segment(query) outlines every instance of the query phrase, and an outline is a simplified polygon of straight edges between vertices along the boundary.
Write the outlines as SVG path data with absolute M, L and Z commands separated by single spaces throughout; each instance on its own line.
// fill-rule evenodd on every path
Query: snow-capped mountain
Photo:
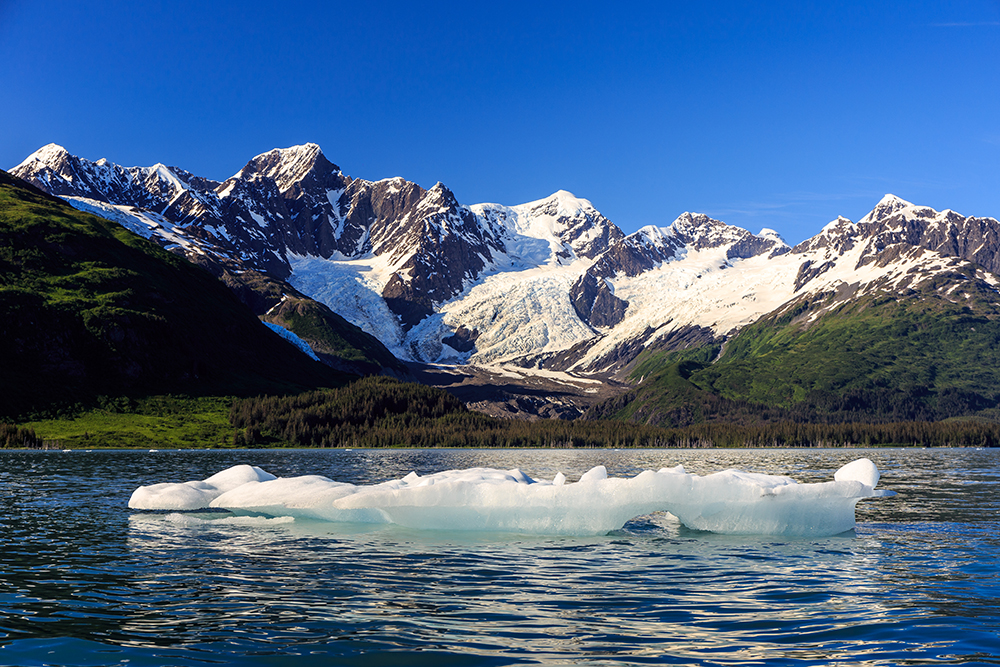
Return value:
M 683 213 L 667 226 L 647 226 L 628 236 L 586 201 L 562 190 L 544 199 L 515 206 L 492 204 L 462 205 L 441 182 L 427 190 L 402 178 L 368 181 L 346 176 L 313 143 L 258 155 L 232 177 L 220 183 L 165 166 L 123 168 L 103 160 L 91 163 L 50 144 L 32 155 L 11 173 L 82 208 L 112 219 L 187 256 L 237 270 L 254 269 L 285 280 L 383 341 L 398 356 L 416 361 L 486 364 L 513 363 L 586 373 L 618 371 L 646 347 L 676 347 L 726 337 L 803 295 L 829 293 L 842 300 L 879 290 L 902 293 L 932 279 L 974 280 L 995 288 L 1000 267 L 1000 222 L 912 205 L 889 194 L 858 223 L 840 217 L 792 249 L 771 229 L 756 234 L 697 213 Z
M 1000 229 L 1000 223 L 991 218 L 966 218 L 949 211 L 939 213 L 887 195 L 859 224 L 841 217 L 824 227 L 819 234 L 791 249 L 767 229 L 754 239 L 747 237 L 713 246 L 684 246 L 655 267 L 629 271 L 614 263 L 614 270 L 602 268 L 602 257 L 587 273 L 603 277 L 611 292 L 629 305 L 621 319 L 597 341 L 570 360 L 571 369 L 601 370 L 621 362 L 620 349 L 627 343 L 653 347 L 690 327 L 710 331 L 713 337 L 726 337 L 789 302 L 808 294 L 835 293 L 828 310 L 847 300 L 880 290 L 901 293 L 944 275 L 958 281 L 979 280 L 996 290 L 998 279 L 991 271 L 997 255 L 989 249 Z M 639 230 L 644 242 L 664 257 L 663 245 L 652 245 L 649 230 Z M 677 236 L 664 233 L 661 237 L 671 240 Z

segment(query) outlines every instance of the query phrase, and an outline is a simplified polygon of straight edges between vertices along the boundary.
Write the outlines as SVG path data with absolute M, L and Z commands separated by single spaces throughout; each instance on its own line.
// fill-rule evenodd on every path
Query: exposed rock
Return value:
M 773 257 L 790 251 L 787 245 L 776 239 L 757 236 L 747 232 L 727 250 L 727 259 L 746 259 L 760 255 L 769 254 Z
M 620 274 L 630 277 L 634 277 L 651 270 L 663 263 L 675 258 L 683 246 L 680 242 L 660 228 L 650 226 L 644 228 L 615 244 L 599 257 L 588 273 L 599 278 L 609 278 Z
M 807 283 L 814 278 L 821 275 L 835 266 L 835 262 L 829 261 L 820 264 L 816 264 L 811 260 L 807 260 L 801 265 L 795 278 L 794 287 L 795 291 L 799 291 Z
M 612 327 L 623 319 L 628 303 L 614 295 L 606 280 L 602 278 L 596 278 L 592 273 L 587 272 L 574 283 L 570 290 L 570 296 L 574 309 L 581 319 L 594 327 L 605 328 Z
M 469 330 L 464 326 L 459 326 L 452 335 L 442 338 L 442 343 L 449 346 L 459 352 L 469 352 L 475 349 L 475 340 L 479 337 L 480 333 L 478 329 Z

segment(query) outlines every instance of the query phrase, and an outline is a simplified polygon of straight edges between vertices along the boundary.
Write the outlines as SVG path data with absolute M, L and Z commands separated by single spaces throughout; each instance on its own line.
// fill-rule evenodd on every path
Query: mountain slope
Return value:
M 264 327 L 236 297 L 208 273 L 101 218 L 82 213 L 0 171 L 0 400 L 0 414 L 10 416 L 58 402 L 87 402 L 100 395 L 182 392 L 194 394 L 253 394 L 342 384 L 347 377 L 313 361 Z
M 590 417 L 611 417 L 654 424 L 681 426 L 702 421 L 764 421 L 786 419 L 802 421 L 850 422 L 936 420 L 978 414 L 994 420 L 1000 416 L 1000 298 L 993 283 L 982 279 L 982 270 L 968 263 L 959 263 L 953 272 L 940 274 L 904 292 L 882 291 L 847 300 L 835 292 L 807 294 L 741 330 L 721 348 L 717 344 L 673 354 L 648 354 L 641 358 L 634 371 L 642 377 L 636 389 L 591 411 Z M 681 368 L 684 384 L 676 379 Z

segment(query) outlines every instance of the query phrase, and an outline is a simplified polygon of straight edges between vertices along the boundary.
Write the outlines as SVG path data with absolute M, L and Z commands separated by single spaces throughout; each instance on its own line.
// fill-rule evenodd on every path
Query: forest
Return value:
M 459 400 L 441 390 L 382 377 L 368 377 L 343 388 L 311 392 L 289 397 L 261 397 L 235 400 L 230 411 L 234 446 L 365 447 L 720 447 L 947 446 L 1000 447 L 1000 424 L 971 420 L 894 422 L 890 423 L 799 423 L 788 421 L 752 424 L 701 423 L 675 429 L 606 419 L 518 421 L 497 419 L 468 410 Z

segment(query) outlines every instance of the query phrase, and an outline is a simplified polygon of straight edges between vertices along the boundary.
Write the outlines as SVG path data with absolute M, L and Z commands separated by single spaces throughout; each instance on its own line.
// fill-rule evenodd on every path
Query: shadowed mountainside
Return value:
M 13 416 L 59 403 L 86 403 L 102 395 L 169 393 L 248 395 L 342 385 L 349 377 L 314 361 L 262 325 L 235 295 L 209 273 L 104 219 L 81 212 L 6 173 L 0 171 L 0 415 Z

